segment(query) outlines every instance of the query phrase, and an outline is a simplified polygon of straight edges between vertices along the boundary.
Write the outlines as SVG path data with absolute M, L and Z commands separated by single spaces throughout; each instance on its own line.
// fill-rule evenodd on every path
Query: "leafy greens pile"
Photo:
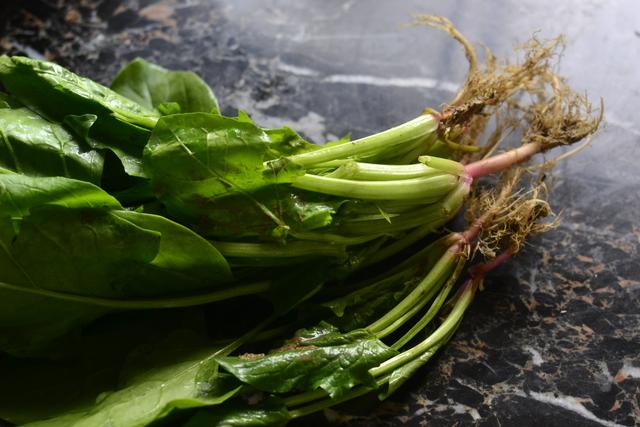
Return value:
M 0 58 L 0 158 L 0 419 L 31 426 L 142 426 L 157 422 L 189 427 L 208 426 L 279 425 L 373 391 L 384 400 L 451 338 L 487 272 L 517 252 L 526 236 L 546 229 L 538 220 L 550 212 L 535 181 L 528 181 L 529 191 L 515 191 L 524 176 L 518 165 L 537 153 L 580 140 L 595 130 L 600 118 L 591 119 L 589 103 L 560 87 L 548 64 L 554 46 L 535 45 L 519 66 L 479 70 L 469 44 L 443 18 L 423 17 L 428 24 L 441 27 L 463 42 L 472 64 L 466 86 L 442 113 L 431 110 L 397 127 L 353 141 L 346 138 L 317 147 L 289 128 L 264 129 L 242 112 L 236 117 L 222 116 L 211 88 L 192 72 L 167 70 L 138 58 L 126 66 L 108 88 L 51 63 L 20 57 Z M 500 122 L 482 147 L 477 146 L 489 120 L 503 107 L 513 114 L 513 99 L 523 93 L 535 93 L 539 101 L 519 110 L 523 144 L 516 149 L 492 155 L 508 125 Z M 468 201 L 469 224 L 460 232 L 443 232 L 443 228 Z M 488 188 L 474 190 L 480 177 L 502 172 L 502 179 Z M 486 259 L 465 272 L 475 250 L 480 250 Z

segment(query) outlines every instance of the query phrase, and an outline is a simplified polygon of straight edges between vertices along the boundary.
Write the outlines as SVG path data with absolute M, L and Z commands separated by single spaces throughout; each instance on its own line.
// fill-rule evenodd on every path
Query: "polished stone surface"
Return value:
M 472 2 L 332 0 L 313 1 L 99 0 L 31 0 L 0 5 L 0 53 L 22 54 L 52 60 L 107 84 L 122 65 L 137 55 L 169 67 L 195 70 L 213 86 L 226 114 L 244 108 L 260 125 L 271 126 L 287 124 L 318 143 L 350 132 L 362 136 L 408 120 L 427 106 L 438 107 L 450 99 L 467 70 L 462 52 L 446 35 L 422 28 L 402 28 L 415 12 L 447 15 L 472 41 L 485 43 L 501 58 L 535 32 L 540 39 L 565 33 L 567 43 L 560 69 L 574 87 L 586 91 L 593 100 L 603 96 L 607 109 L 605 125 L 592 146 L 560 166 L 555 173 L 552 203 L 563 212 L 559 229 L 533 240 L 526 250 L 490 278 L 451 343 L 396 395 L 349 422 L 351 426 L 386 425 L 444 426 L 457 425 L 508 426 L 631 426 L 640 422 L 640 168 L 636 163 L 640 157 L 640 4 L 631 0 L 558 0 Z

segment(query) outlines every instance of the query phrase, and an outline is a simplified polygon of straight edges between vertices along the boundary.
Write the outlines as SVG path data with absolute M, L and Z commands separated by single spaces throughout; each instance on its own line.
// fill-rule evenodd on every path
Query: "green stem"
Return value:
M 370 218 L 359 220 L 352 219 L 344 222 L 339 226 L 339 232 L 350 235 L 369 235 L 374 229 L 376 233 L 384 233 L 391 234 L 421 226 L 430 226 L 432 230 L 449 221 L 449 216 L 440 202 L 421 209 L 417 209 L 413 211 L 396 215 L 387 219 L 381 215 L 369 216 Z
M 439 157 L 429 156 L 419 156 L 418 161 L 432 168 L 437 169 L 450 174 L 457 175 L 462 175 L 465 171 L 465 167 L 460 163 L 456 161 Z
M 444 141 L 448 147 L 449 146 L 452 149 L 457 151 L 470 152 L 477 152 L 481 150 L 481 148 L 477 146 L 460 144 L 452 141 L 445 137 Z
M 424 207 L 443 199 L 440 195 L 438 198 L 393 201 L 378 201 L 374 202 L 370 201 L 351 200 L 341 207 L 339 216 L 347 218 L 361 215 L 380 214 L 380 211 L 390 214 L 395 214 L 410 211 L 420 207 Z
M 30 288 L 11 285 L 0 281 L 0 288 L 11 291 L 31 294 L 54 299 L 117 309 L 157 309 L 186 307 L 211 303 L 236 297 L 257 294 L 269 290 L 271 282 L 265 281 L 242 285 L 226 285 L 231 287 L 209 293 L 203 294 L 180 297 L 149 299 L 119 299 L 85 296 L 60 292 L 39 288 Z
M 212 358 L 222 356 L 226 356 L 232 353 L 243 345 L 248 342 L 266 327 L 279 317 L 275 313 L 261 322 L 256 326 L 235 340 L 231 342 L 221 349 L 212 354 L 209 358 Z
M 337 399 L 327 398 L 303 407 L 289 411 L 291 418 L 298 418 L 321 410 L 358 397 L 368 393 L 380 387 L 390 379 L 386 377 L 376 381 L 376 385 L 374 387 L 366 386 L 360 386 L 353 389 L 344 395 Z M 319 393 L 311 392 L 308 397 L 301 395 L 298 397 L 300 402 L 311 401 L 311 397 L 315 399 L 322 396 Z
M 360 265 L 363 267 L 375 264 L 396 254 L 422 239 L 434 231 L 434 226 L 430 223 L 408 231 L 403 237 L 384 247 L 365 260 Z
M 388 287 L 392 287 L 398 284 L 414 278 L 416 274 L 416 266 L 407 264 L 407 268 L 401 269 L 388 270 L 381 274 L 353 283 L 341 283 L 340 286 L 330 287 L 324 290 L 330 296 L 335 296 L 332 300 L 326 303 L 329 305 L 339 300 L 354 298 L 363 293 L 365 294 L 372 289 L 384 289 Z
M 128 114 L 122 111 L 119 111 L 112 114 L 116 117 L 124 119 L 124 120 L 148 129 L 153 130 L 157 123 L 159 118 L 151 116 L 147 116 L 134 114 Z
M 328 233 L 304 232 L 291 230 L 288 234 L 297 239 L 310 241 L 325 242 L 332 244 L 349 246 L 353 245 L 357 245 L 371 241 L 383 236 L 382 234 L 374 234 L 362 236 L 345 236 Z
M 256 243 L 248 243 L 213 241 L 211 243 L 226 257 L 251 258 L 288 258 L 315 255 L 342 258 L 346 257 L 345 246 L 307 241 L 291 241 L 284 244 Z
M 445 320 L 430 336 L 420 343 L 408 350 L 384 362 L 377 367 L 370 369 L 369 373 L 374 376 L 378 376 L 387 374 L 416 358 L 447 337 L 453 329 L 455 329 L 474 297 L 476 288 L 475 284 L 470 281 L 463 285 L 465 287 L 452 310 Z
M 312 391 L 306 392 L 291 396 L 287 398 L 283 399 L 283 403 L 288 407 L 293 407 L 297 406 L 320 399 L 329 397 L 328 393 L 322 389 L 318 389 Z
M 385 272 L 380 276 L 384 277 L 408 270 L 418 269 L 423 272 L 429 271 L 441 257 L 448 248 L 459 241 L 460 237 L 454 233 L 450 233 L 436 240 L 414 253 L 398 264 L 385 270 Z M 410 230 L 409 233 L 415 232 L 415 230 Z M 366 265 L 370 264 L 367 261 Z M 372 281 L 377 281 L 378 279 Z
M 336 178 L 371 181 L 378 181 L 401 180 L 443 174 L 440 170 L 429 167 L 421 163 L 395 165 L 366 163 L 350 161 L 344 164 L 327 176 L 332 178 Z
M 424 279 L 417 285 L 415 289 L 391 310 L 375 322 L 370 325 L 367 329 L 376 335 L 387 327 L 409 310 L 423 298 L 428 295 L 430 291 L 443 277 L 447 277 L 450 271 L 456 263 L 459 255 L 455 250 L 447 250 L 432 268 Z
M 397 349 L 401 348 L 418 334 L 423 329 L 429 324 L 440 310 L 450 292 L 453 288 L 465 264 L 465 260 L 461 258 L 454 272 L 445 284 L 437 297 L 433 302 L 431 306 L 421 319 L 417 322 L 399 339 L 392 345 L 392 348 Z
M 425 305 L 432 300 L 435 295 L 440 289 L 445 278 L 443 278 L 432 286 L 427 292 L 421 300 L 405 313 L 384 329 L 376 334 L 377 338 L 382 339 L 394 332 L 409 320 L 417 313 L 424 308 Z
M 426 223 L 407 233 L 405 236 L 382 248 L 369 258 L 362 262 L 363 267 L 364 266 L 373 264 L 385 259 L 407 248 L 425 237 L 441 226 L 450 221 L 462 206 L 470 190 L 470 186 L 466 181 L 448 195 L 441 204 L 443 215 L 440 221 Z
M 437 140 L 436 133 L 432 136 L 425 140 L 418 139 L 401 146 L 390 144 L 387 148 L 371 154 L 362 156 L 357 156 L 357 160 L 370 162 L 380 164 L 403 165 L 415 162 L 419 155 L 428 152 Z M 320 174 L 326 173 L 355 159 L 343 158 L 312 165 L 314 166 L 307 170 Z
M 306 174 L 293 179 L 292 186 L 301 189 L 329 195 L 371 200 L 395 200 L 418 199 L 445 195 L 458 184 L 458 177 L 448 174 L 410 179 L 383 181 L 360 181 L 334 178 L 310 174 Z
M 395 164 L 396 165 L 411 164 L 416 162 L 419 156 L 429 152 L 432 146 L 436 143 L 437 139 L 435 138 L 428 144 L 421 144 L 417 145 L 406 151 L 402 153 L 394 153 L 393 157 L 384 159 L 385 163 Z
M 327 147 L 317 150 L 288 157 L 288 159 L 308 169 L 315 165 L 334 160 L 350 158 L 359 159 L 374 155 L 378 152 L 418 141 L 427 141 L 435 137 L 439 122 L 430 114 L 425 114 L 403 124 L 373 135 L 345 143 Z

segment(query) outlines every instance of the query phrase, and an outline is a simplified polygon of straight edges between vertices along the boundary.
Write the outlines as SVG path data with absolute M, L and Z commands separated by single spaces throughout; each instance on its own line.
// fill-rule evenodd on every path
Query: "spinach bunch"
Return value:
M 487 273 L 519 250 L 524 237 L 548 228 L 536 222 L 550 211 L 538 188 L 517 194 L 518 165 L 536 154 L 566 143 L 573 143 L 595 131 L 600 120 L 578 114 L 591 109 L 549 83 L 560 84 L 546 62 L 554 49 L 539 47 L 524 65 L 507 67 L 500 75 L 493 64 L 486 75 L 474 75 L 443 114 L 430 110 L 399 126 L 356 140 L 345 138 L 317 147 L 289 128 L 262 129 L 242 111 L 235 117 L 223 116 L 211 88 L 191 71 L 171 71 L 137 58 L 125 67 L 109 88 L 54 64 L 21 57 L 0 56 L 0 82 L 7 93 L 0 92 L 0 379 L 0 418 L 23 425 L 46 427 L 177 425 L 185 427 L 279 425 L 371 392 L 383 399 L 395 391 L 452 337 Z M 489 157 L 503 129 L 496 131 L 482 151 L 473 144 L 501 104 L 510 112 L 521 91 L 538 100 L 523 109 L 524 122 L 531 126 L 521 147 Z M 469 202 L 469 224 L 460 232 L 443 233 L 443 228 L 471 196 L 472 184 L 485 175 L 514 170 L 495 190 L 478 191 Z M 456 286 L 475 250 L 481 246 L 490 261 L 472 266 L 462 286 Z M 450 22 L 441 19 L 429 22 L 451 29 Z

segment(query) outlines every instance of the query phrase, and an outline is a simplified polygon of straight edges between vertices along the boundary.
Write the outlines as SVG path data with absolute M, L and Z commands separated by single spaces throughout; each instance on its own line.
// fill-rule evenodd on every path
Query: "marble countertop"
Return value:
M 552 204 L 563 209 L 559 228 L 533 240 L 521 254 L 490 277 L 451 343 L 395 395 L 349 421 L 350 426 L 440 426 L 463 425 L 500 426 L 631 426 L 640 424 L 640 166 L 636 163 L 640 157 L 640 5 L 632 0 L 609 2 L 598 0 L 543 0 L 475 2 L 459 0 L 444 2 L 410 0 L 398 2 L 367 0 L 280 1 L 251 0 L 218 1 L 196 0 L 33 0 L 0 5 L 0 53 L 24 54 L 57 62 L 81 74 L 107 83 L 129 59 L 139 56 L 171 68 L 193 69 L 212 85 L 226 114 L 244 108 L 262 126 L 289 125 L 316 142 L 351 133 L 358 137 L 410 120 L 426 106 L 438 107 L 450 99 L 467 72 L 463 53 L 448 37 L 433 30 L 403 27 L 415 12 L 446 15 L 474 42 L 486 44 L 501 58 L 535 32 L 540 39 L 565 33 L 567 46 L 559 68 L 573 87 L 587 92 L 592 99 L 604 98 L 607 109 L 604 126 L 591 147 L 558 167 L 554 175 Z

